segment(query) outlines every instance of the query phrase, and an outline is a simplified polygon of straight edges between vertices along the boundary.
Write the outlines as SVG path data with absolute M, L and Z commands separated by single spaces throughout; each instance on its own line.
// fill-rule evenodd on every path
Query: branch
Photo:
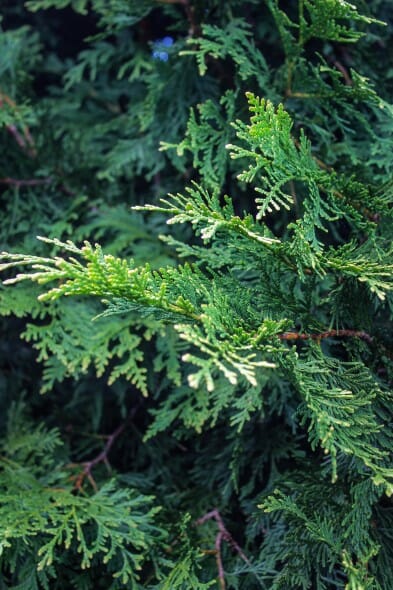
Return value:
M 353 83 L 348 71 L 345 67 L 340 61 L 336 60 L 332 63 L 342 74 L 344 79 L 345 85 L 350 86 L 352 86 Z
M 88 480 L 95 491 L 97 491 L 98 487 L 92 475 L 92 471 L 99 463 L 104 463 L 110 473 L 111 467 L 108 458 L 109 453 L 114 443 L 134 417 L 140 405 L 132 409 L 126 420 L 122 423 L 109 435 L 102 437 L 107 439 L 103 450 L 99 453 L 91 460 L 79 463 L 73 463 L 69 464 L 69 467 L 83 467 L 82 471 L 74 477 L 75 481 L 74 486 L 76 490 L 82 490 L 84 481 L 86 478 Z
M 54 181 L 53 177 L 49 176 L 44 178 L 38 179 L 17 179 L 9 177 L 3 178 L 0 179 L 0 184 L 4 184 L 17 187 L 30 186 L 45 185 L 50 184 Z
M 339 330 L 330 330 L 317 334 L 305 334 L 294 332 L 287 332 L 277 335 L 280 340 L 319 340 L 327 338 L 338 337 L 353 337 L 362 339 L 369 343 L 373 343 L 373 338 L 367 333 L 363 331 L 352 330 L 348 329 L 343 329 Z
M 215 541 L 215 548 L 214 553 L 215 553 L 218 572 L 218 577 L 221 590 L 225 590 L 226 588 L 224 567 L 223 566 L 221 550 L 222 542 L 226 541 L 247 565 L 251 565 L 251 563 L 241 548 L 236 542 L 225 526 L 222 518 L 218 509 L 214 509 L 204 515 L 196 521 L 196 525 L 201 525 L 212 519 L 217 523 L 218 531 Z
M 31 158 L 35 158 L 37 154 L 34 141 L 29 130 L 28 126 L 22 124 L 22 129 L 23 135 L 14 124 L 9 124 L 5 126 L 8 132 L 12 135 L 19 147 L 25 151 Z M 8 95 L 3 93 L 0 90 L 0 109 L 4 103 L 8 104 L 16 113 L 18 109 L 16 104 Z
M 49 185 L 58 181 L 57 179 L 49 175 L 48 177 L 36 179 L 17 179 L 9 177 L 0 178 L 0 184 L 2 184 L 10 186 L 14 186 L 18 188 L 22 187 L 35 186 Z M 57 186 L 63 193 L 71 196 L 75 196 L 75 192 L 68 188 L 64 183 L 60 182 Z

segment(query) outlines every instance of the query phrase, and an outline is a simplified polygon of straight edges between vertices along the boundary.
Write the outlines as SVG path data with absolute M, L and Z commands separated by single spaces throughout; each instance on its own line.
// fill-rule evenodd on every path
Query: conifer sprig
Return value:
M 393 107 L 389 57 L 393 23 L 388 0 L 348 1 L 210 0 L 28 0 L 29 17 L 21 3 L 5 2 L 0 41 L 0 136 L 3 157 L 0 164 L 1 250 L 0 314 L 3 337 L 0 343 L 0 585 L 20 590 L 78 589 L 201 590 L 217 587 L 228 590 L 391 590 L 393 577 L 391 428 L 393 363 L 392 338 L 392 161 Z

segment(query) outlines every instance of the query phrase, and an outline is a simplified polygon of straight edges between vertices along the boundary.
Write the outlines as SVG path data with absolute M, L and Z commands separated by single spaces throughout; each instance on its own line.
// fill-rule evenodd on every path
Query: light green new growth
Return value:
M 29 279 L 43 285 L 56 280 L 57 285 L 39 296 L 42 301 L 54 301 L 63 296 L 94 296 L 104 300 L 108 307 L 104 314 L 133 313 L 174 324 L 175 331 L 192 349 L 181 357 L 184 362 L 196 366 L 198 370 L 187 374 L 189 386 L 199 391 L 205 387 L 211 395 L 220 372 L 232 386 L 238 384 L 245 390 L 257 387 L 267 370 L 278 370 L 287 375 L 305 404 L 300 413 L 305 424 L 309 424 L 309 439 L 313 447 L 319 444 L 331 458 L 333 479 L 337 477 L 337 451 L 353 455 L 372 471 L 377 482 L 383 483 L 390 495 L 392 472 L 386 468 L 387 450 L 377 451 L 375 439 L 380 427 L 371 407 L 378 390 L 368 375 L 369 385 L 365 390 L 357 384 L 356 373 L 368 372 L 360 362 L 348 367 L 350 378 L 345 377 L 347 369 L 322 355 L 317 363 L 310 359 L 305 363 L 292 354 L 285 343 L 285 332 L 292 327 L 301 308 L 301 294 L 291 313 L 284 316 L 271 312 L 263 288 L 258 280 L 243 282 L 240 260 L 254 255 L 255 268 L 265 268 L 267 281 L 269 267 L 283 276 L 297 274 L 300 280 L 299 288 L 307 292 L 315 274 L 335 282 L 340 275 L 343 280 L 353 277 L 365 285 L 382 300 L 392 288 L 392 265 L 389 261 L 390 249 L 384 251 L 375 239 L 358 246 L 355 242 L 336 248 L 325 249 L 322 241 L 316 239 L 315 231 L 334 219 L 348 215 L 344 196 L 338 198 L 334 191 L 335 173 L 321 170 L 311 153 L 310 144 L 302 134 L 297 147 L 291 133 L 292 123 L 287 111 L 248 94 L 252 116 L 250 125 L 236 124 L 238 138 L 248 145 L 247 149 L 234 145 L 229 146 L 233 157 L 251 160 L 249 168 L 240 174 L 240 180 L 266 185 L 267 189 L 259 189 L 266 199 L 257 198 L 258 216 L 236 217 L 229 197 L 222 205 L 216 193 L 211 194 L 197 185 L 190 187 L 186 196 L 178 195 L 163 199 L 161 206 L 144 206 L 146 210 L 166 213 L 169 224 L 188 222 L 214 254 L 225 239 L 235 262 L 234 268 L 227 264 L 217 271 L 209 268 L 208 257 L 201 267 L 191 264 L 152 270 L 149 265 L 137 266 L 133 262 L 103 254 L 102 249 L 87 242 L 80 249 L 71 242 L 42 239 L 70 253 L 67 257 L 46 258 L 13 254 L 3 254 L 2 270 L 21 264 L 31 266 L 33 272 L 19 274 L 7 284 Z M 303 216 L 290 226 L 287 240 L 278 240 L 259 220 L 269 211 L 288 208 L 290 197 L 281 189 L 292 181 L 301 181 L 308 189 L 302 205 Z M 344 372 L 335 383 L 330 376 L 336 370 Z M 202 424 L 211 411 L 206 404 Z M 250 408 L 260 405 L 250 397 Z M 241 426 L 245 418 L 232 420 Z M 195 417 L 194 425 L 200 428 L 200 421 Z M 292 295 L 288 292 L 284 296 L 289 300 Z

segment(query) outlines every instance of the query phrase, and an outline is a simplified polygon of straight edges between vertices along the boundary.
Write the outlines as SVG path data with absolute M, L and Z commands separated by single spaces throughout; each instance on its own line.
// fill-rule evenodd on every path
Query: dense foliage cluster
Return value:
M 393 190 L 393 20 L 390 0 L 226 0 L 3 0 L 0 36 L 0 183 L 1 217 L 0 364 L 0 589 L 159 590 L 389 590 L 393 587 L 392 342 L 393 284 L 392 210 Z

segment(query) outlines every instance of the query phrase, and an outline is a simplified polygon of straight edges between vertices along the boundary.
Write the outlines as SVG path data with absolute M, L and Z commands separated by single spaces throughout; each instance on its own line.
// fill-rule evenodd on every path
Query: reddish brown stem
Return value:
M 108 458 L 109 453 L 115 441 L 122 433 L 126 427 L 133 418 L 139 406 L 136 406 L 130 413 L 127 419 L 121 424 L 109 435 L 105 436 L 106 442 L 103 450 L 99 453 L 91 460 L 76 464 L 70 464 L 69 467 L 84 467 L 75 478 L 74 488 L 78 490 L 82 490 L 85 479 L 89 481 L 94 490 L 97 491 L 98 487 L 92 475 L 92 471 L 99 463 L 104 463 L 110 473 L 111 467 Z
M 251 565 L 249 560 L 241 548 L 234 539 L 225 526 L 222 518 L 218 510 L 219 509 L 213 509 L 204 515 L 196 521 L 196 525 L 201 525 L 212 519 L 217 523 L 218 531 L 215 541 L 215 553 L 218 572 L 218 578 L 221 590 L 225 590 L 226 586 L 225 581 L 225 573 L 222 560 L 221 546 L 223 541 L 227 542 L 238 555 L 249 565 Z
M 27 125 L 22 125 L 22 134 L 14 124 L 9 124 L 5 126 L 7 130 L 13 137 L 20 148 L 22 149 L 32 158 L 36 157 L 37 153 L 35 148 L 35 144 L 29 129 Z M 4 103 L 8 104 L 16 113 L 18 110 L 16 103 L 7 95 L 0 91 L 0 109 Z
M 223 532 L 219 531 L 216 537 L 215 544 L 215 550 L 216 560 L 218 572 L 218 577 L 221 590 L 225 590 L 226 586 L 225 581 L 225 573 L 222 560 L 221 549 L 221 544 L 224 539 Z
M 5 184 L 18 187 L 29 186 L 45 185 L 49 184 L 53 182 L 53 178 L 49 177 L 38 179 L 17 179 L 9 177 L 0 179 L 0 184 Z
M 0 184 L 3 184 L 20 188 L 21 187 L 36 186 L 45 185 L 49 185 L 55 182 L 57 180 L 53 177 L 49 176 L 41 179 L 17 179 L 9 177 L 1 178 L 0 180 Z M 71 196 L 75 196 L 75 192 L 69 189 L 65 184 L 61 183 L 57 186 L 63 193 Z
M 16 142 L 22 149 L 26 149 L 26 143 L 24 138 L 19 132 L 15 125 L 11 124 L 7 125 L 6 124 L 6 128 L 9 133 L 13 136 Z
M 335 67 L 342 73 L 344 79 L 345 85 L 350 86 L 352 85 L 352 80 L 347 70 L 344 66 L 340 61 L 337 60 L 333 62 Z
M 346 329 L 340 330 L 330 330 L 317 334 L 308 334 L 293 332 L 286 332 L 278 335 L 279 339 L 284 340 L 319 340 L 327 338 L 338 337 L 353 337 L 362 339 L 370 343 L 373 341 L 373 338 L 367 333 L 363 331 L 352 330 Z
M 35 148 L 31 146 L 33 146 L 32 139 L 30 134 L 27 130 L 27 127 L 24 131 L 24 136 L 19 132 L 15 125 L 11 124 L 12 125 L 6 125 L 7 130 L 14 138 L 19 147 L 25 151 L 29 156 L 29 157 L 34 158 L 37 154 Z M 30 146 L 26 144 L 30 144 Z M 27 141 L 26 143 L 25 138 Z

